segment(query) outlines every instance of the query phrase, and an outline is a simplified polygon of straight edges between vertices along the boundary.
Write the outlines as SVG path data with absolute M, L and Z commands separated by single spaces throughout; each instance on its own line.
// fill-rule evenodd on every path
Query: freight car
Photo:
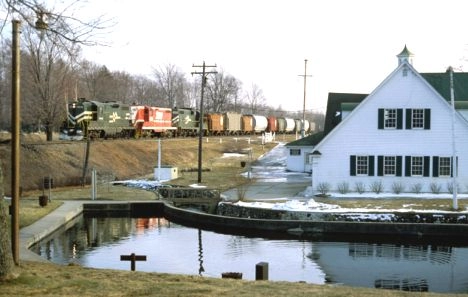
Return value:
M 264 131 L 269 132 L 278 132 L 278 121 L 276 117 L 274 116 L 271 116 L 267 117 L 268 124 L 266 130 Z
M 242 120 L 242 114 L 234 112 L 227 112 L 223 114 L 224 116 L 224 122 L 225 134 L 228 135 L 240 135 L 242 132 L 242 124 L 241 126 Z
M 222 135 L 225 133 L 225 129 L 224 120 L 225 118 L 223 114 L 217 113 L 208 113 L 206 117 L 208 125 L 208 130 L 210 135 Z
M 79 101 L 68 104 L 68 119 L 63 124 L 60 130 L 60 139 L 69 140 L 80 140 L 87 135 L 91 138 L 98 138 L 121 137 L 123 138 L 134 137 L 135 129 L 133 126 L 131 117 L 130 106 L 116 102 L 108 102 L 88 101 L 81 98 Z

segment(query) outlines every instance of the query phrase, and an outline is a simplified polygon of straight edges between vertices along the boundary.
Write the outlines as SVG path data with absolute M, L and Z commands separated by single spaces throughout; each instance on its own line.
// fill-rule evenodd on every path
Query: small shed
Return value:
M 155 180 L 170 180 L 178 178 L 178 168 L 176 167 L 166 165 L 162 165 L 159 169 L 159 167 L 155 167 L 154 170 L 154 176 Z

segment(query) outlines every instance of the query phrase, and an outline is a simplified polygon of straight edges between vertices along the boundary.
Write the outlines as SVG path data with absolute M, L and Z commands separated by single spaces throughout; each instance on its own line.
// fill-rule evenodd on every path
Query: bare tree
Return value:
M 5 129 L 9 129 L 10 122 L 11 116 L 10 102 L 11 86 L 11 78 L 10 73 L 11 63 L 10 54 L 6 52 L 10 46 L 8 43 L 1 39 L 0 44 L 0 130 Z
M 256 113 L 261 106 L 265 105 L 266 100 L 263 94 L 263 90 L 259 88 L 256 84 L 252 84 L 251 89 L 246 93 L 246 97 L 245 97 L 249 106 L 251 114 L 252 113 Z
M 76 47 L 69 47 L 70 44 L 93 45 L 97 44 L 94 40 L 95 32 L 100 29 L 104 29 L 105 22 L 100 18 L 88 21 L 82 21 L 73 17 L 73 13 L 69 12 L 73 9 L 73 3 L 79 3 L 79 0 L 74 1 L 68 5 L 61 11 L 54 11 L 45 7 L 45 4 L 36 0 L 0 0 L 0 14 L 3 14 L 1 19 L 4 20 L 0 24 L 0 33 L 4 31 L 5 25 L 14 12 L 16 19 L 28 25 L 23 27 L 39 28 L 42 32 L 52 33 L 43 35 L 57 37 L 54 42 L 62 48 L 68 50 L 73 53 Z M 0 268 L 2 276 L 13 275 L 13 269 L 14 265 L 9 265 L 12 261 L 12 254 L 2 249 L 0 252 Z M 5 238 L 9 238 L 9 232 L 3 225 L 0 228 L 0 240 L 5 244 Z M 6 220 L 4 209 L 0 209 L 0 221 Z M 47 97 L 54 98 L 49 91 L 43 90 Z M 0 181 L 0 188 L 3 188 L 3 181 Z M 55 61 L 58 63 L 65 63 L 65 61 Z M 58 78 L 50 76 L 49 80 Z M 53 109 L 57 108 L 49 105 Z M 48 66 L 55 65 L 53 63 Z
M 161 93 L 165 102 L 165 106 L 172 108 L 178 106 L 183 107 L 187 101 L 185 95 L 185 90 L 188 86 L 188 84 L 184 74 L 174 65 L 169 64 L 165 66 L 165 68 L 160 67 L 153 70 L 154 76 L 156 80 L 156 84 L 161 91 Z
M 27 52 L 24 56 L 24 75 L 28 83 L 24 84 L 25 104 L 23 109 L 24 113 L 29 113 L 30 118 L 38 120 L 37 126 L 44 126 L 48 141 L 52 140 L 52 133 L 55 127 L 59 126 L 61 122 L 65 117 L 65 102 L 64 100 L 68 85 L 71 71 L 69 55 L 73 52 L 74 45 L 71 44 L 64 48 L 62 43 L 58 43 L 54 35 L 50 35 L 47 39 L 42 36 L 38 36 L 37 32 L 29 27 L 25 27 L 23 31 L 23 36 L 26 41 L 25 47 Z
M 240 88 L 241 84 L 236 78 L 230 75 L 224 73 L 224 71 L 220 71 L 212 77 L 212 79 L 208 80 L 207 87 L 207 111 L 220 112 L 224 111 L 230 107 L 235 106 Z
M 10 236 L 9 236 L 7 219 L 5 215 L 7 206 L 3 199 L 4 195 L 3 178 L 2 166 L 0 166 L 0 280 L 5 280 L 10 278 L 14 278 L 14 265 L 12 253 L 11 246 Z
M 163 106 L 164 102 L 155 82 L 143 76 L 135 76 L 132 80 L 132 84 L 130 94 L 130 98 L 133 103 L 144 105 L 148 105 Z
M 102 16 L 92 19 L 83 20 L 75 17 L 75 12 L 79 3 L 85 1 L 79 0 L 71 0 L 67 3 L 63 3 L 63 8 L 52 7 L 54 8 L 47 7 L 43 0 L 0 0 L 0 13 L 4 14 L 2 18 L 3 22 L 0 27 L 0 32 L 3 32 L 6 22 L 13 15 L 17 19 L 24 23 L 29 27 L 47 31 L 56 36 L 58 41 L 65 44 L 70 43 L 92 46 L 104 43 L 98 41 L 98 36 L 114 25 L 112 20 L 106 19 Z M 54 4 L 47 3 L 49 6 Z

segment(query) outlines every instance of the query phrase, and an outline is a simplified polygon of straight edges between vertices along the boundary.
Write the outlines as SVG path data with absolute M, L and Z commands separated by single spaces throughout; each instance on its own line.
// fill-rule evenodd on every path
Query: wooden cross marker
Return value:
M 146 261 L 147 259 L 146 255 L 136 255 L 133 253 L 129 255 L 121 255 L 120 258 L 121 261 L 131 261 L 131 271 L 135 271 L 135 262 L 138 261 Z

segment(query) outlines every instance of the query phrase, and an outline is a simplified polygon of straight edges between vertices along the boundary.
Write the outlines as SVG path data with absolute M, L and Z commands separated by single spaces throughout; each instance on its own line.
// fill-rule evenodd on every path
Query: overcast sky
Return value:
M 308 59 L 307 68 L 307 90 L 306 109 L 324 111 L 328 92 L 345 92 L 368 93 L 378 86 L 397 66 L 397 56 L 405 45 L 415 54 L 414 65 L 419 72 L 444 72 L 448 66 L 458 67 L 467 65 L 468 35 L 468 0 L 458 0 L 263 0 L 89 0 L 88 9 L 82 11 L 89 16 L 103 14 L 117 22 L 111 33 L 106 35 L 106 41 L 111 43 L 110 47 L 91 48 L 84 51 L 85 58 L 105 65 L 112 70 L 123 70 L 133 74 L 151 75 L 153 68 L 170 64 L 176 65 L 191 78 L 192 64 L 216 64 L 218 71 L 222 70 L 242 81 L 244 89 L 249 89 L 253 82 L 262 89 L 269 105 L 276 107 L 280 105 L 287 110 L 303 110 L 304 88 L 304 59 Z

